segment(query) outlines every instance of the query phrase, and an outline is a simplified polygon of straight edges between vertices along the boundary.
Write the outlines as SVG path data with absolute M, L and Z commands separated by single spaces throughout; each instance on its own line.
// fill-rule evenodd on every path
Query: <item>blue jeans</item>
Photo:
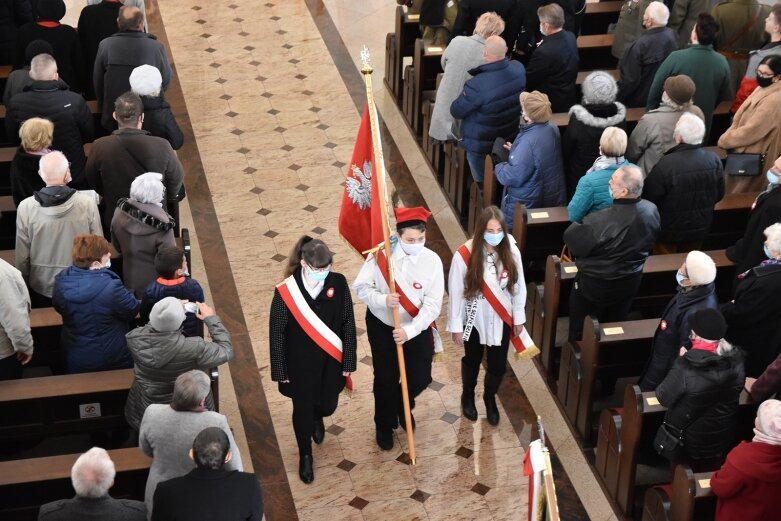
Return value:
M 469 164 L 472 176 L 475 182 L 482 183 L 485 175 L 485 159 L 487 154 L 483 153 L 478 153 L 466 151 L 466 156 L 468 164 Z

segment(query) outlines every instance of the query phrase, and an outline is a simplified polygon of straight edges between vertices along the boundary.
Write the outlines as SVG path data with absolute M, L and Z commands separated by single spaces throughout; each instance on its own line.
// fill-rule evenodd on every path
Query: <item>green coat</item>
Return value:
M 737 88 L 746 72 L 749 51 L 761 48 L 768 40 L 768 35 L 764 32 L 765 22 L 771 10 L 770 6 L 761 4 L 754 0 L 731 0 L 716 4 L 711 15 L 719 22 L 721 29 L 717 34 L 715 45 L 718 50 L 741 54 L 727 56 L 731 71 L 733 88 Z
M 689 48 L 672 52 L 665 60 L 657 71 L 650 89 L 646 110 L 649 111 L 658 107 L 661 101 L 664 82 L 667 77 L 685 74 L 693 80 L 696 86 L 696 91 L 693 97 L 693 103 L 703 111 L 707 131 L 706 138 L 709 132 L 715 107 L 723 101 L 734 99 L 734 94 L 730 79 L 730 71 L 726 58 L 713 50 L 711 45 L 692 44 Z
M 614 33 L 614 42 L 611 51 L 614 57 L 618 59 L 622 59 L 625 49 L 641 35 L 644 29 L 642 23 L 643 15 L 651 0 L 628 0 L 622 5 Z

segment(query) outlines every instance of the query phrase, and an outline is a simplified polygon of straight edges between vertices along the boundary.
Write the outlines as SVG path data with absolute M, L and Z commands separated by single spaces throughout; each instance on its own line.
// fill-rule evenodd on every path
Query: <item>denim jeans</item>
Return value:
M 487 154 L 483 153 L 478 153 L 466 151 L 466 156 L 474 181 L 479 183 L 483 183 L 485 172 L 485 159 Z

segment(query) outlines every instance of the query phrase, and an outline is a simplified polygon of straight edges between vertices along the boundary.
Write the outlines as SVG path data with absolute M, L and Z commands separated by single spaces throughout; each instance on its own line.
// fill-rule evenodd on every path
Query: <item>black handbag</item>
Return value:
M 492 147 L 491 156 L 495 165 L 505 162 L 509 162 L 509 157 L 510 151 L 504 147 L 506 140 L 502 137 L 496 138 Z
M 765 159 L 765 154 L 751 153 L 728 153 L 727 156 L 724 170 L 727 175 L 738 176 L 759 176 L 762 172 Z
M 658 454 L 670 461 L 675 461 L 680 460 L 685 446 L 684 439 L 684 432 L 671 424 L 664 422 L 658 430 L 654 439 L 654 446 Z

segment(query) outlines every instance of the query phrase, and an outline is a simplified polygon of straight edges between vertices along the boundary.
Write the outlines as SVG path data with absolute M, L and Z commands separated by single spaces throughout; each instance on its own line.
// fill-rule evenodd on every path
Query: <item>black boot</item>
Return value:
M 323 441 L 325 433 L 325 429 L 323 420 L 322 416 L 315 419 L 314 428 L 312 436 L 313 441 L 318 444 L 321 444 Z
M 300 478 L 303 482 L 307 484 L 311 483 L 314 479 L 313 464 L 313 460 L 312 455 L 301 455 L 299 465 L 299 474 Z
M 494 426 L 498 425 L 500 417 L 498 408 L 496 404 L 495 397 L 501 383 L 503 376 L 498 376 L 486 373 L 485 377 L 484 396 L 484 401 L 486 408 L 487 418 L 489 423 Z
M 406 431 L 407 431 L 407 427 L 403 410 L 399 412 L 398 417 L 399 426 Z M 411 412 L 410 414 L 411 420 L 413 433 L 416 427 L 416 422 L 414 417 Z
M 479 367 L 475 368 L 468 365 L 462 360 L 461 368 L 462 384 L 462 388 L 461 403 L 463 416 L 472 421 L 477 421 L 477 412 L 474 399 L 474 395 Z
M 388 451 L 392 449 L 394 444 L 393 435 L 393 431 L 391 428 L 387 428 L 376 426 L 376 441 L 379 447 L 383 450 Z

